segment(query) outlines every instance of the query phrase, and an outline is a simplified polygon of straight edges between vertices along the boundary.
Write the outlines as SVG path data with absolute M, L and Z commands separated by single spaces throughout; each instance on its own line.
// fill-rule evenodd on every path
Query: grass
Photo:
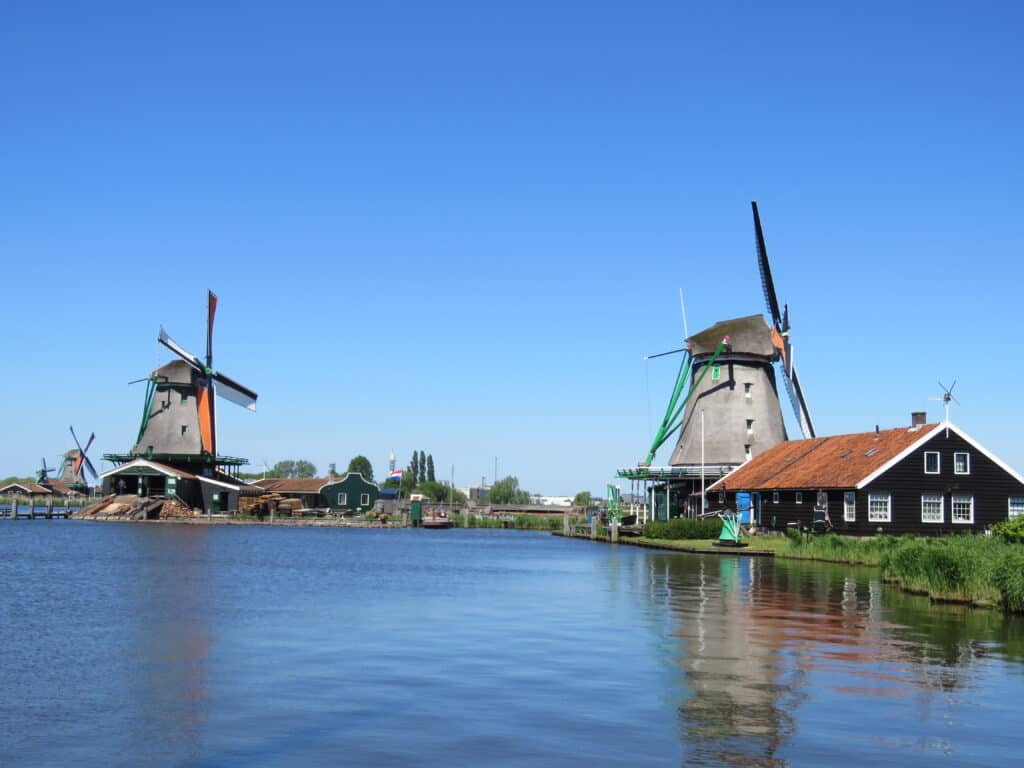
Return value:
M 1024 613 L 1024 545 L 1017 530 L 1009 530 L 1004 535 L 999 530 L 994 537 L 967 535 L 941 537 L 881 536 L 861 539 L 830 534 L 806 538 L 795 532 L 791 535 L 747 537 L 744 553 L 771 553 L 780 558 L 871 566 L 879 568 L 884 580 L 909 592 L 926 595 L 935 600 L 964 603 L 981 606 L 1000 606 L 1007 612 Z M 710 538 L 657 538 L 649 535 L 645 526 L 645 536 L 634 539 L 636 543 L 668 549 L 691 551 L 712 551 L 715 542 Z

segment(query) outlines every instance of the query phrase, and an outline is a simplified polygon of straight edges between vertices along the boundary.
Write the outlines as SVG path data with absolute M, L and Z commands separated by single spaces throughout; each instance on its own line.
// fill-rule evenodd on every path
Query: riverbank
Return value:
M 748 546 L 734 549 L 714 546 L 713 540 L 665 539 L 642 537 L 621 537 L 620 544 L 695 554 L 733 554 L 873 567 L 880 569 L 883 580 L 909 593 L 927 596 L 935 601 L 957 603 L 981 607 L 1000 607 L 1007 612 L 1024 613 L 1024 544 L 971 535 L 937 538 L 883 536 L 859 539 L 834 535 L 811 537 L 757 536 L 744 539 Z

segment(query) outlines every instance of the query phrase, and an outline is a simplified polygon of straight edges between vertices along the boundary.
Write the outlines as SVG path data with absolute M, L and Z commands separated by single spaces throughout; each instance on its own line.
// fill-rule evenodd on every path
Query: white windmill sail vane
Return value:
M 180 345 L 175 342 L 166 332 L 163 326 L 159 326 L 158 341 L 200 372 L 204 372 L 205 368 L 199 358 L 186 350 Z
M 215 394 L 252 411 L 256 410 L 257 394 L 221 373 L 217 372 L 213 376 Z

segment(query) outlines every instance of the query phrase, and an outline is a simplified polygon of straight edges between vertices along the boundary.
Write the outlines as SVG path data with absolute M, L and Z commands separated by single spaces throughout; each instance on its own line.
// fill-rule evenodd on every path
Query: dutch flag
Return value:
M 389 479 L 394 480 L 401 480 L 403 475 L 403 470 L 394 470 L 389 474 Z

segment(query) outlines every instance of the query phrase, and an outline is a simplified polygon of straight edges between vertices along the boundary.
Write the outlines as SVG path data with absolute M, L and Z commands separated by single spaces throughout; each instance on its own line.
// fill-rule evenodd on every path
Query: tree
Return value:
M 488 494 L 488 501 L 492 504 L 530 504 L 530 496 L 529 492 L 519 488 L 519 482 L 517 478 L 513 476 L 508 476 L 503 479 L 495 482 L 492 486 Z
M 304 460 L 283 460 L 276 463 L 267 473 L 267 477 L 284 478 L 310 478 L 316 476 L 316 467 L 311 462 Z
M 371 462 L 364 455 L 358 455 L 349 461 L 348 470 L 349 473 L 360 473 L 364 479 L 372 482 L 374 480 L 373 475 L 373 470 Z
M 585 510 L 589 509 L 592 504 L 592 497 L 590 491 L 581 491 L 575 495 L 572 506 Z
M 418 491 L 422 493 L 433 501 L 441 503 L 446 503 L 450 500 L 456 503 L 466 503 L 466 495 L 455 489 L 454 489 L 446 482 L 429 481 L 429 480 L 419 486 Z
M 426 458 L 424 450 L 419 450 L 419 473 L 418 482 L 421 484 L 427 481 L 426 464 Z
M 419 461 L 417 452 L 414 450 L 409 468 L 409 472 L 412 476 L 411 479 L 414 487 L 419 481 Z
M 426 482 L 436 482 L 434 461 L 432 455 L 432 454 L 428 454 L 426 464 L 427 468 L 426 475 Z
M 400 488 L 400 493 L 407 498 L 415 489 L 417 484 L 416 479 L 410 467 L 410 469 L 404 472 L 399 486 Z

